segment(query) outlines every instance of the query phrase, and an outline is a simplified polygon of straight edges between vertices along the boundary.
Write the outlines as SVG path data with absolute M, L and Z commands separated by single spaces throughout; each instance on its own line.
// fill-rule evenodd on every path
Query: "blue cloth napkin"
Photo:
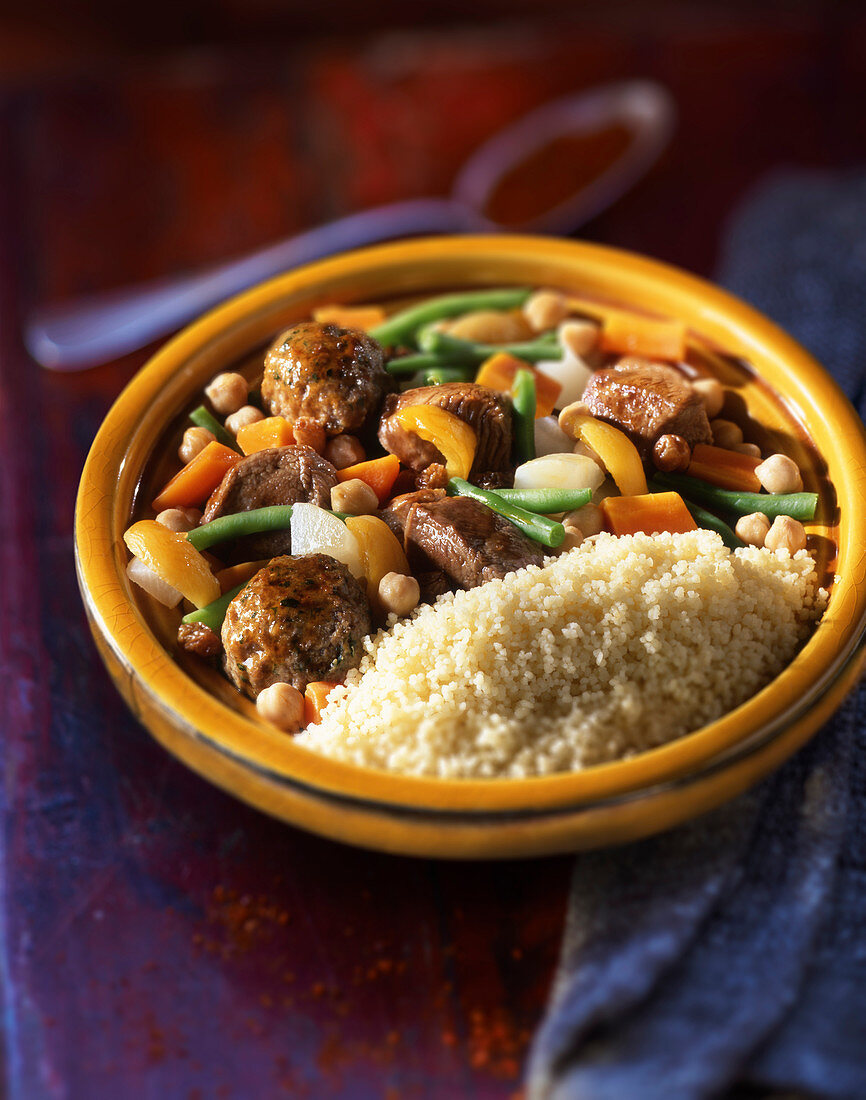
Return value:
M 563 948 L 549 1008 L 529 1055 L 529 1100 L 684 1100 L 722 1096 L 735 1085 L 800 1090 L 819 1097 L 866 1098 L 866 689 L 860 688 L 806 748 L 754 790 L 689 825 L 643 842 L 576 857 Z M 866 399 L 866 178 L 790 173 L 770 179 L 748 198 L 730 225 L 719 281 L 779 322 L 828 366 L 863 416 Z

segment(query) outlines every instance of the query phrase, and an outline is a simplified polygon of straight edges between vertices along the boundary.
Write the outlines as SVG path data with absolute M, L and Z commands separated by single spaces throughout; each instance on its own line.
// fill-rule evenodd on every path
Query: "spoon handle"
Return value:
M 24 332 L 29 353 L 46 368 L 61 371 L 81 370 L 122 356 L 175 329 L 202 312 L 259 281 L 296 266 L 350 248 L 415 233 L 455 232 L 487 225 L 465 207 L 449 199 L 417 199 L 380 206 L 330 222 L 285 239 L 242 258 L 186 276 L 168 278 L 53 305 L 33 311 Z

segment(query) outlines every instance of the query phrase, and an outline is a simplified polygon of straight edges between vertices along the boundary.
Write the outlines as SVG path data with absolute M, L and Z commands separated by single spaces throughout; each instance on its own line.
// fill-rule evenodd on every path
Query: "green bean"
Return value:
M 244 588 L 246 584 L 240 584 L 204 607 L 188 614 L 183 617 L 182 622 L 186 624 L 195 623 L 202 623 L 219 635 L 228 607 L 233 598 Z
M 587 488 L 578 490 L 555 488 L 545 488 L 543 489 L 498 489 L 490 490 L 502 499 L 527 511 L 547 515 L 575 510 L 580 508 L 590 502 L 593 491 Z
M 654 478 L 657 483 L 680 493 L 683 498 L 705 506 L 738 516 L 761 512 L 771 519 L 781 516 L 789 516 L 800 521 L 809 521 L 814 518 L 817 506 L 817 494 L 808 492 L 785 494 L 756 493 L 721 489 L 702 480 L 683 475 L 658 473 Z
M 202 550 L 220 542 L 244 536 L 269 531 L 289 529 L 292 512 L 291 505 L 276 505 L 231 514 L 220 517 L 188 532 L 187 538 L 197 550 Z
M 463 339 L 435 330 L 426 330 L 418 343 L 424 352 L 441 356 L 454 364 L 479 365 L 496 353 L 503 352 L 529 362 L 562 358 L 562 349 L 555 337 L 540 337 L 532 341 L 501 344 L 487 344 Z
M 527 288 L 505 288 L 468 292 L 443 296 L 427 300 L 394 314 L 381 324 L 370 330 L 369 335 L 386 347 L 415 346 L 415 335 L 420 327 L 429 323 L 454 317 L 473 310 L 490 309 L 508 309 L 520 307 L 530 295 L 531 290 Z
M 203 405 L 193 410 L 188 417 L 194 425 L 204 428 L 212 433 L 218 442 L 238 452 L 239 448 L 235 439 Z
M 419 371 L 443 369 L 453 366 L 447 356 L 425 353 L 417 353 L 391 359 L 385 363 L 385 369 L 394 376 L 412 375 Z
M 521 463 L 532 460 L 535 456 L 535 442 L 534 433 L 536 409 L 536 387 L 534 373 L 529 369 L 519 369 L 515 375 L 511 390 L 514 420 L 515 443 L 518 462 Z
M 437 367 L 426 372 L 423 379 L 423 385 L 440 385 L 451 382 L 470 381 L 474 378 L 475 369 L 471 367 Z
M 695 504 L 685 501 L 685 505 L 692 517 L 699 527 L 713 531 L 720 535 L 725 545 L 732 550 L 738 549 L 746 546 L 731 527 L 718 517 Z
M 482 489 L 460 478 L 451 478 L 447 486 L 448 494 L 465 496 L 478 501 L 510 522 L 530 538 L 552 548 L 559 546 L 564 539 L 565 533 L 563 525 L 519 507 L 500 497 L 494 492 Z

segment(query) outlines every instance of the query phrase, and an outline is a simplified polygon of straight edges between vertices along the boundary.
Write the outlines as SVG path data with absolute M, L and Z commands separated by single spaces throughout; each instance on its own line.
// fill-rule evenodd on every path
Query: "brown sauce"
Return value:
M 623 153 L 633 141 L 633 133 L 623 125 L 618 124 L 582 134 L 562 135 L 533 152 L 529 157 L 515 165 L 503 176 L 485 204 L 485 216 L 502 225 L 509 226 L 527 223 L 556 208 L 601 176 Z

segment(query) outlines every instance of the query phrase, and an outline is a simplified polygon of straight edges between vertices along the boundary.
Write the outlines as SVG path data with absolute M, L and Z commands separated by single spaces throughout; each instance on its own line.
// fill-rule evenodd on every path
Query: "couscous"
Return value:
M 346 761 L 413 774 L 447 777 L 521 777 L 582 768 L 632 755 L 697 729 L 745 701 L 785 667 L 823 609 L 826 597 L 818 588 L 813 561 L 803 550 L 794 555 L 753 548 L 729 552 L 717 534 L 702 530 L 682 534 L 615 536 L 602 534 L 541 568 L 531 566 L 506 578 L 448 596 L 368 640 L 366 656 L 324 709 L 321 722 L 299 735 L 303 744 Z

